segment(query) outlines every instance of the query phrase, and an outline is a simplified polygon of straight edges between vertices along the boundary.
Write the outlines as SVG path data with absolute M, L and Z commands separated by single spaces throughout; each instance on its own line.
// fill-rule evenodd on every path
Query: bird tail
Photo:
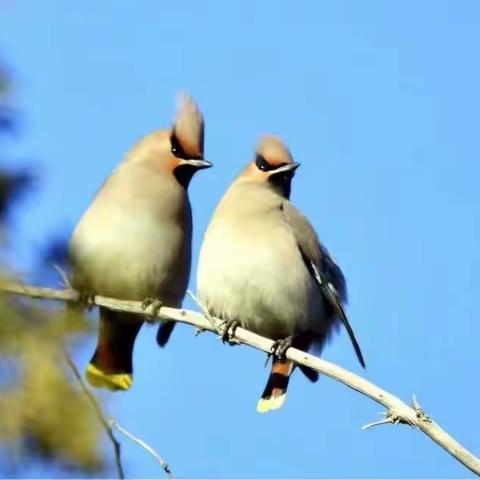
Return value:
M 316 371 L 310 368 L 303 365 L 298 365 L 298 367 L 303 374 L 313 383 L 317 382 L 319 378 L 319 373 Z
M 132 384 L 132 357 L 134 342 L 143 322 L 138 315 L 122 313 L 100 308 L 100 323 L 97 347 L 93 356 L 86 370 L 86 378 L 91 385 L 97 388 L 105 388 L 111 390 L 128 390 Z
M 257 405 L 257 412 L 263 413 L 281 408 L 286 399 L 286 392 L 291 374 L 295 364 L 290 360 L 274 357 L 273 359 L 271 372 L 264 390 L 260 399 Z
M 176 324 L 176 322 L 175 322 L 165 321 L 167 322 L 162 322 L 158 328 L 157 334 L 156 337 L 157 342 L 160 347 L 165 347 L 171 335 Z

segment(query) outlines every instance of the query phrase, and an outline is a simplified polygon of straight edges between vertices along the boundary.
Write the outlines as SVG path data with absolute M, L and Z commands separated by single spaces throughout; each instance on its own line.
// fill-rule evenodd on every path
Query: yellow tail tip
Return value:
M 122 373 L 120 374 L 110 374 L 103 372 L 93 364 L 89 364 L 86 370 L 85 376 L 89 383 L 96 388 L 105 388 L 113 391 L 118 390 L 128 390 L 132 385 L 133 380 L 131 374 Z
M 276 397 L 260 398 L 257 404 L 257 409 L 256 409 L 258 413 L 265 413 L 271 410 L 276 410 L 282 407 L 285 402 L 286 398 L 286 393 Z

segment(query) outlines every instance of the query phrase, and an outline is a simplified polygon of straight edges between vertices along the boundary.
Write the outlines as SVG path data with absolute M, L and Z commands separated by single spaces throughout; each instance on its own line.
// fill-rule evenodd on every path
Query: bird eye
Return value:
M 268 171 L 272 169 L 272 167 L 265 159 L 262 155 L 258 154 L 257 154 L 255 162 L 258 169 L 265 172 L 266 171 Z
M 183 150 L 174 132 L 171 135 L 170 139 L 171 147 L 171 153 L 175 156 L 179 158 L 186 158 L 185 152 Z

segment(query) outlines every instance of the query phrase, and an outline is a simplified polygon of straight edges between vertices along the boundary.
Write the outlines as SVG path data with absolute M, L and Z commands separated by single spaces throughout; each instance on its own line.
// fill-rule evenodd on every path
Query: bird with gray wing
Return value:
M 80 291 L 129 300 L 144 300 L 150 298 L 171 307 L 179 307 L 186 292 L 191 264 L 192 215 L 187 189 L 194 172 L 212 165 L 203 159 L 204 147 L 204 124 L 201 112 L 190 96 L 184 94 L 180 99 L 178 111 L 171 128 L 153 132 L 141 139 L 127 154 L 103 185 L 77 225 L 71 239 L 69 249 L 73 274 L 72 284 Z M 100 322 L 97 347 L 86 371 L 86 377 L 93 386 L 116 390 L 127 390 L 132 384 L 132 356 L 135 339 L 143 323 L 143 316 L 100 308 Z M 172 331 L 174 323 L 168 322 L 160 325 L 157 337 L 158 343 L 162 346 L 166 343 Z
M 319 240 L 311 224 L 289 201 L 292 179 L 299 164 L 294 161 L 289 151 L 279 138 L 267 135 L 259 141 L 254 160 L 250 162 L 228 189 L 216 209 L 205 234 L 200 254 L 197 278 L 199 299 L 211 314 L 226 321 L 228 325 L 238 325 L 262 335 L 276 340 L 270 376 L 257 406 L 257 411 L 264 412 L 280 408 L 285 400 L 289 378 L 294 368 L 294 363 L 284 357 L 289 345 L 306 351 L 312 346 L 322 348 L 339 321 L 345 326 L 360 363 L 365 368 L 365 363 L 358 343 L 345 313 L 346 285 L 342 272 Z M 300 365 L 301 370 L 312 382 L 318 379 L 318 373 Z

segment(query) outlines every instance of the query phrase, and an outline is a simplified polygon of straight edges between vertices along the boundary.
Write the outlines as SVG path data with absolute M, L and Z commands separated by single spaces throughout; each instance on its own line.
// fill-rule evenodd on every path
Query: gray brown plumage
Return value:
M 103 185 L 75 229 L 70 244 L 74 286 L 83 291 L 129 300 L 142 300 L 151 296 L 172 307 L 179 307 L 185 294 L 190 271 L 192 219 L 187 187 L 195 171 L 212 165 L 203 159 L 204 128 L 202 114 L 190 96 L 181 97 L 178 113 L 171 129 L 160 130 L 147 135 L 134 146 Z M 140 316 L 115 312 L 101 308 L 98 344 L 87 371 L 87 378 L 94 386 L 112 389 L 128 389 L 132 382 L 132 354 L 134 342 L 143 320 Z M 168 333 L 163 335 L 163 344 L 168 338 L 174 324 L 167 324 L 163 327 Z
M 229 188 L 217 207 L 206 232 L 200 254 L 197 282 L 199 298 L 211 314 L 227 320 L 237 320 L 241 326 L 278 341 L 290 336 L 293 347 L 307 349 L 314 343 L 321 349 L 339 320 L 345 324 L 360 362 L 364 366 L 363 357 L 343 309 L 343 304 L 346 300 L 346 287 L 343 274 L 319 240 L 311 224 L 289 201 L 292 178 L 298 165 L 280 139 L 268 135 L 262 139 L 257 147 L 255 160 L 250 162 Z M 289 377 L 294 368 L 290 361 L 274 356 L 271 375 L 257 408 L 261 412 L 278 408 L 283 404 Z M 314 382 L 318 375 L 306 369 L 302 369 Z

